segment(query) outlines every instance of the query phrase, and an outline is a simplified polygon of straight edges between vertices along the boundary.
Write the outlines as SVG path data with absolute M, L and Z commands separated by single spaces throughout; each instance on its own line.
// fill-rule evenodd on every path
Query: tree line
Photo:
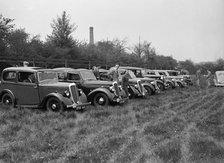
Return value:
M 116 64 L 128 66 L 135 66 L 152 69 L 186 69 L 190 74 L 194 74 L 201 66 L 204 69 L 209 69 L 213 72 L 217 70 L 224 70 L 224 59 L 219 59 L 215 62 L 210 62 L 195 64 L 190 60 L 178 61 L 171 56 L 166 56 L 158 54 L 156 50 L 152 45 L 151 42 L 145 41 L 136 43 L 133 47 L 128 47 L 126 40 L 112 39 L 114 40 L 102 40 L 92 45 L 91 45 L 84 41 L 80 41 L 72 37 L 72 33 L 75 32 L 78 26 L 70 21 L 71 19 L 70 15 L 63 11 L 62 14 L 52 21 L 51 25 L 52 29 L 52 33 L 47 36 L 45 41 L 40 40 L 40 35 L 33 36 L 25 31 L 25 28 L 15 28 L 15 24 L 13 24 L 14 19 L 7 18 L 0 14 L 0 56 L 24 59 L 57 59 L 72 60 L 76 61 L 81 60 L 85 60 L 90 61 L 97 66 L 101 66 L 104 68 L 108 68 Z

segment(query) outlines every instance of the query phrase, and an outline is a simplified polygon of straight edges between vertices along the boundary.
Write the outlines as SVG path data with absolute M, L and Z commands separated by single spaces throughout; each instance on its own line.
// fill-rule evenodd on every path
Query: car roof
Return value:
M 63 70 L 63 71 L 67 70 L 65 71 L 75 70 L 73 68 L 63 67 L 60 67 L 52 69 L 55 70 L 59 70 L 57 71 Z
M 52 69 L 47 69 L 39 67 L 9 67 L 7 68 L 6 68 L 2 71 L 21 71 L 32 72 L 43 71 L 48 70 L 48 71 Z
M 109 70 L 104 69 L 100 68 L 99 71 L 100 72 L 109 72 Z
M 143 68 L 136 67 L 128 66 L 119 66 L 119 69 L 123 69 L 136 70 L 142 70 Z
M 70 73 L 74 72 L 85 71 L 90 71 L 92 70 L 82 68 L 74 69 L 74 68 L 60 67 L 61 68 L 56 68 L 52 69 L 56 72 L 58 72 L 65 71 Z

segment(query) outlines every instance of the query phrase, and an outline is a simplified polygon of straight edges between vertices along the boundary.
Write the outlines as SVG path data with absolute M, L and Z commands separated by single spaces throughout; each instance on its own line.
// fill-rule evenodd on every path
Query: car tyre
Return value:
M 169 81 L 167 82 L 168 88 L 168 89 L 172 89 L 175 88 L 173 83 Z
M 160 91 L 164 91 L 165 89 L 165 88 L 164 84 L 160 83 L 157 83 L 157 87 L 158 86 Z
M 177 82 L 180 88 L 184 88 L 184 86 L 181 82 Z
M 5 107 L 10 108 L 14 108 L 15 103 L 14 100 L 13 96 L 9 93 L 5 93 L 2 97 L 1 102 L 2 100 L 2 106 Z
M 47 101 L 46 105 L 46 109 L 50 111 L 57 112 L 62 111 L 64 108 L 63 103 L 56 97 L 50 97 Z
M 152 95 L 153 93 L 150 87 L 148 86 L 144 86 L 144 87 L 146 91 L 145 97 L 147 98 L 148 97 Z
M 102 93 L 98 93 L 94 96 L 93 101 L 94 106 L 107 106 L 109 104 L 109 100 L 106 94 Z

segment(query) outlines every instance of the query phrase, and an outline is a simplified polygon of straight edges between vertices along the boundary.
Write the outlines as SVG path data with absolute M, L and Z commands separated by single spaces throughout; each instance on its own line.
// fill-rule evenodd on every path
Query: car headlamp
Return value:
M 115 91 L 113 86 L 111 86 L 110 85 L 109 90 L 114 92 Z
M 78 91 L 80 97 L 83 93 L 83 92 L 80 88 Z
M 66 97 L 70 97 L 70 92 L 67 90 L 64 91 L 64 96 Z

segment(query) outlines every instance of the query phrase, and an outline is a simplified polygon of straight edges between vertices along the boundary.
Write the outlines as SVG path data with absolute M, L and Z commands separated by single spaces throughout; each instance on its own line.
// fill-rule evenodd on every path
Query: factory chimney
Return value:
M 89 44 L 92 45 L 94 44 L 94 40 L 93 27 L 89 27 L 89 31 L 90 33 L 89 38 L 90 36 L 89 40 Z

